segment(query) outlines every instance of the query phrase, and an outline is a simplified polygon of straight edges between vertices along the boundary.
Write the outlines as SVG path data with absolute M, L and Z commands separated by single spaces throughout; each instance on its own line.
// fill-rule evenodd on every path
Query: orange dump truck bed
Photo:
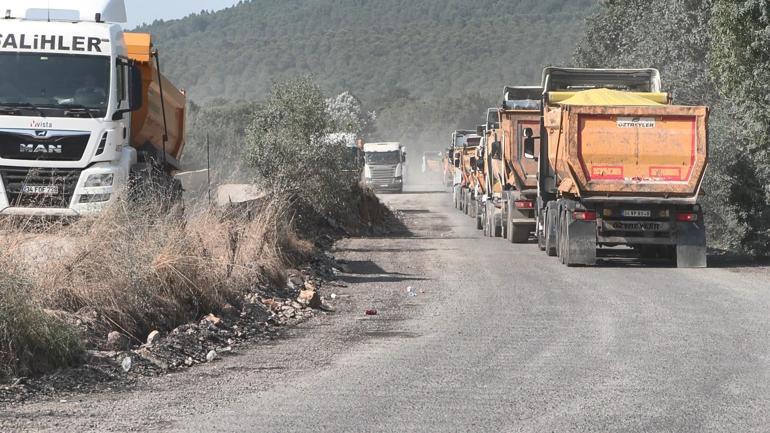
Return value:
M 575 95 L 551 95 L 551 99 L 567 98 L 545 109 L 544 123 L 548 136 L 548 156 L 550 164 L 556 170 L 558 191 L 578 197 L 601 196 L 657 197 L 696 199 L 706 170 L 708 146 L 707 137 L 708 109 L 704 107 L 675 106 L 662 103 L 665 94 L 627 94 L 601 89 L 601 91 L 580 92 Z M 604 97 L 610 97 L 611 103 L 603 103 Z M 594 100 L 591 96 L 599 96 L 599 101 Z
M 166 155 L 171 158 L 166 160 L 169 164 L 178 169 L 178 162 L 182 155 L 185 143 L 185 121 L 186 99 L 184 92 L 178 89 L 168 80 L 158 72 L 153 54 L 153 47 L 150 35 L 145 33 L 131 33 L 125 32 L 124 36 L 129 58 L 135 61 L 141 70 L 143 86 L 143 101 L 141 109 L 132 114 L 132 146 L 140 149 L 150 145 L 160 152 L 165 151 Z M 162 97 L 160 92 L 161 83 L 163 92 Z M 164 123 L 164 108 L 166 119 Z M 164 137 L 167 133 L 166 139 L 164 144 Z

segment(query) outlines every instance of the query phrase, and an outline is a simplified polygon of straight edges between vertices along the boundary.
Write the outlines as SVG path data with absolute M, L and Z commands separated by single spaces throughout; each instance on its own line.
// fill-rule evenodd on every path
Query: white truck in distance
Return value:
M 130 184 L 130 179 L 144 178 L 148 173 L 159 174 L 160 181 L 181 193 L 181 188 L 171 175 L 177 170 L 184 143 L 185 96 L 160 74 L 157 51 L 153 49 L 150 35 L 124 32 L 120 24 L 126 22 L 125 0 L 0 0 L 0 74 L 0 160 L 0 215 L 76 216 L 102 211 Z
M 406 159 L 406 148 L 397 142 L 386 142 L 384 143 L 368 143 L 364 145 L 365 162 L 364 171 L 364 183 L 372 188 L 375 192 L 403 192 L 404 179 Z

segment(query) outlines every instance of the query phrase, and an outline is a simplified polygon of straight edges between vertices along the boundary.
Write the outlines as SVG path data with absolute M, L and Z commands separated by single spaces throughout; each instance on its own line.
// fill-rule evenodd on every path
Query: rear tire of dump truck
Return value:
M 483 230 L 485 236 L 486 234 L 485 220 L 484 222 L 485 213 L 480 215 L 477 215 L 476 220 L 476 229 L 479 230 Z
M 535 236 L 537 240 L 538 247 L 541 251 L 545 251 L 546 248 L 545 243 L 545 239 L 544 232 L 545 234 L 544 214 L 544 210 L 538 206 L 536 217 L 536 223 Z
M 676 256 L 676 263 L 678 268 L 707 268 L 707 254 L 705 225 L 703 223 L 703 216 L 700 214 L 698 222 L 692 223 L 677 223 L 677 244 L 675 248 Z
M 553 257 L 558 256 L 558 247 L 559 213 L 558 203 L 552 201 L 547 204 L 546 208 L 546 212 L 544 216 L 545 222 L 544 226 L 545 234 L 544 232 L 545 250 L 547 255 Z
M 495 202 L 487 202 L 487 208 L 489 213 L 490 231 L 490 236 L 492 237 L 499 238 L 503 236 L 502 216 L 502 212 L 498 212 L 498 210 L 494 203 Z

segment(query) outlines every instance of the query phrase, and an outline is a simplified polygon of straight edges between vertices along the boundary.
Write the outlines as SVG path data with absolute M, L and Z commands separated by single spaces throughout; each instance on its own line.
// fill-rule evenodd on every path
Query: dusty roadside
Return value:
M 63 393 L 50 390 L 37 393 L 28 401 L 0 403 L 0 431 L 131 431 L 164 430 L 187 417 L 208 412 L 243 396 L 268 391 L 274 386 L 320 370 L 337 356 L 357 344 L 366 344 L 367 340 L 399 335 L 398 323 L 421 307 L 419 287 L 410 295 L 407 288 L 423 279 L 425 268 L 395 248 L 380 252 L 381 238 L 343 238 L 328 253 L 336 258 L 334 273 L 320 290 L 326 302 L 334 311 L 315 309 L 298 310 L 295 317 L 282 317 L 285 326 L 269 326 L 256 330 L 255 338 L 217 354 L 219 359 L 210 363 L 196 361 L 196 367 L 165 375 L 139 374 L 112 380 L 94 378 L 94 383 L 84 383 L 82 392 L 70 386 Z M 409 228 L 430 236 L 444 236 L 445 226 L 415 226 Z M 378 252 L 386 255 L 399 264 L 384 270 L 370 258 Z M 401 231 L 386 237 L 410 239 L 413 233 Z M 408 214 L 402 215 L 407 224 L 416 220 Z M 143 365 L 137 368 L 150 368 L 154 366 Z

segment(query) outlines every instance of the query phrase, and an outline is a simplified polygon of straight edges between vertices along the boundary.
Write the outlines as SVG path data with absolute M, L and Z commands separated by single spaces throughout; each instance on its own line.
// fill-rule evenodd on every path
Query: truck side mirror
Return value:
M 524 143 L 524 154 L 525 158 L 530 159 L 536 159 L 535 150 L 535 141 L 536 139 L 531 128 L 525 128 L 523 133 Z
M 479 125 L 478 127 L 477 125 L 477 129 L 476 131 L 477 135 L 482 136 L 486 135 L 485 134 L 485 129 L 483 125 Z
M 529 138 L 525 138 L 524 143 L 524 155 L 526 159 L 536 159 L 535 152 L 535 139 L 531 137 Z
M 492 146 L 491 155 L 493 159 L 502 159 L 502 145 L 500 141 L 493 141 Z
M 460 161 L 459 159 L 455 159 L 454 162 L 454 166 L 457 168 L 461 167 L 460 166 Z
M 127 68 L 128 88 L 128 108 L 124 109 L 116 110 L 112 118 L 113 121 L 121 120 L 126 113 L 138 111 L 143 106 L 143 93 L 144 91 L 141 71 L 134 62 L 130 62 L 126 63 L 122 63 L 121 66 Z

